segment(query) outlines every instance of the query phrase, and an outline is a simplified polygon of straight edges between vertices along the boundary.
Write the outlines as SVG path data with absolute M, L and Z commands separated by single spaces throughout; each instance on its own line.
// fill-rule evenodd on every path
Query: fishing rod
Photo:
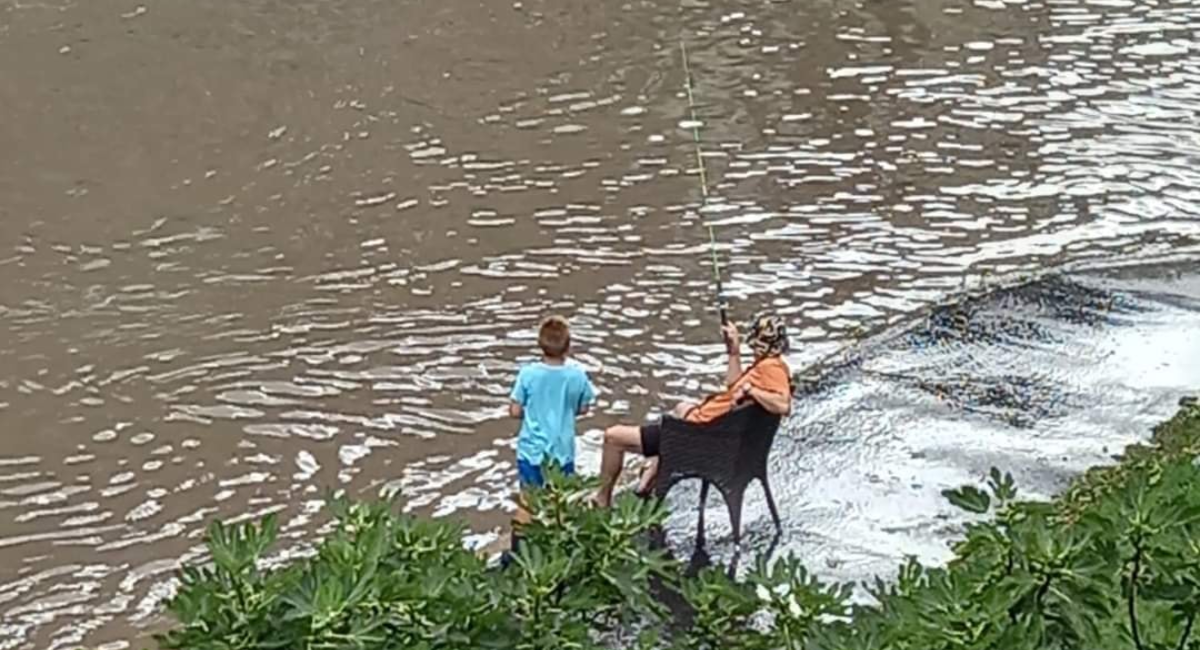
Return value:
M 696 115 L 693 84 L 685 38 L 680 36 L 680 45 L 685 76 L 685 87 L 689 110 L 694 149 L 698 168 L 702 194 L 701 213 L 708 204 L 709 191 L 699 129 L 700 124 Z M 724 296 L 720 269 L 716 245 L 715 232 L 712 223 L 708 221 L 707 226 L 709 238 L 711 259 L 718 311 L 722 326 L 728 325 L 727 306 Z M 727 347 L 731 346 L 730 341 L 726 340 Z

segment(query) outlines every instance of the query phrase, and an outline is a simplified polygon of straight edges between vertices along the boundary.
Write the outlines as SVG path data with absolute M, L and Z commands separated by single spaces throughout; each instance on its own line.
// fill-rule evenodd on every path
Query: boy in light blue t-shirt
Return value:
M 566 474 L 574 474 L 575 446 L 575 419 L 584 414 L 595 399 L 595 390 L 584 369 L 566 358 L 571 345 L 567 320 L 556 315 L 543 321 L 539 329 L 538 343 L 543 353 L 542 361 L 525 365 L 520 369 L 512 391 L 509 412 L 512 417 L 522 419 L 517 442 L 517 467 L 522 490 L 543 485 L 542 464 L 554 460 Z

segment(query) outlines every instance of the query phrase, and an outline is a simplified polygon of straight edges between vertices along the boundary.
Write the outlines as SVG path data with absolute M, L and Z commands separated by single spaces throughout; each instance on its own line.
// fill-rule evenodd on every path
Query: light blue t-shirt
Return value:
M 584 369 L 574 362 L 568 361 L 562 365 L 552 365 L 540 362 L 523 366 L 518 373 L 510 398 L 523 408 L 523 416 L 517 443 L 517 459 L 540 466 L 546 458 L 552 458 L 562 465 L 575 462 L 575 420 L 580 411 L 595 400 L 595 390 Z

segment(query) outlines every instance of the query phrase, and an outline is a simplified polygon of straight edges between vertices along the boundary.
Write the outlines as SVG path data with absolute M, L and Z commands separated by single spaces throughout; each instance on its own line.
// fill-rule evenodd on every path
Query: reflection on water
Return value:
M 710 303 L 704 221 L 715 223 L 736 314 L 767 305 L 786 315 L 799 337 L 797 362 L 813 361 L 865 332 L 901 322 L 966 283 L 1058 263 L 1171 251 L 1199 235 L 1196 3 L 945 1 L 918 3 L 625 3 L 387 3 L 375 0 L 217 5 L 170 0 L 144 5 L 49 0 L 0 7 L 0 369 L 0 510 L 0 647 L 141 646 L 178 561 L 196 559 L 205 522 L 279 511 L 297 544 L 321 526 L 324 489 L 337 486 L 359 496 L 399 489 L 415 512 L 467 516 L 484 544 L 502 522 L 512 482 L 510 424 L 500 416 L 516 362 L 531 354 L 536 319 L 552 309 L 572 317 L 580 356 L 604 392 L 588 432 L 702 389 L 714 376 L 721 352 Z M 1062 382 L 1019 367 L 972 386 L 970 366 L 894 392 L 872 427 L 828 432 L 845 444 L 811 461 L 819 467 L 873 460 L 940 393 L 968 416 L 941 434 L 976 435 L 991 454 L 1022 444 L 1045 420 L 1095 403 L 1096 394 L 1030 399 Z M 718 197 L 701 214 L 678 53 L 679 34 L 687 34 L 709 171 Z M 1127 440 L 1142 429 L 1116 431 L 1097 416 L 1094 438 L 1068 444 L 1082 464 L 1097 455 L 1095 439 Z M 800 505 L 818 489 L 861 495 L 846 481 L 797 487 L 787 498 Z M 980 423 L 993 413 L 1019 413 L 999 434 Z M 1013 319 L 1014 325 L 1058 336 L 1060 325 Z M 804 531 L 805 509 L 795 506 L 789 525 Z M 1149 421 L 1165 411 L 1132 398 Z M 1066 337 L 1088 359 L 1087 337 Z M 809 452 L 784 450 L 804 466 Z

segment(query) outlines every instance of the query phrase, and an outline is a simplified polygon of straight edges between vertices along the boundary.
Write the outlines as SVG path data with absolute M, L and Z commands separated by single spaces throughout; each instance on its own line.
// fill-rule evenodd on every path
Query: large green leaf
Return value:
M 955 489 L 942 490 L 942 495 L 951 503 L 957 507 L 972 513 L 981 514 L 988 512 L 991 502 L 989 495 L 971 484 Z

